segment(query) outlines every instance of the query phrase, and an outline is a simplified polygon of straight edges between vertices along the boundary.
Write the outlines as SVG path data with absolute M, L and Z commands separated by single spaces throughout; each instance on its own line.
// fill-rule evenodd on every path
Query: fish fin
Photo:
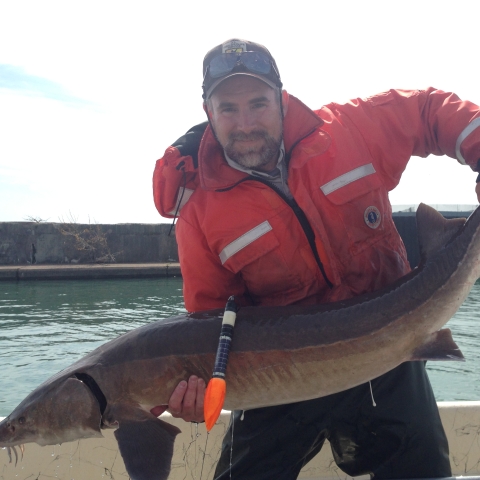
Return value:
M 417 210 L 416 215 L 417 230 L 421 261 L 423 262 L 430 256 L 445 246 L 463 226 L 466 222 L 466 218 L 459 218 L 447 219 L 436 210 L 426 204 L 420 203 Z
M 457 344 L 453 340 L 450 329 L 442 329 L 432 334 L 426 343 L 422 345 L 414 351 L 410 360 L 420 360 L 427 361 L 425 360 L 460 361 L 465 361 L 465 359 Z
M 119 426 L 114 433 L 127 471 L 132 480 L 166 480 L 170 472 L 175 436 L 181 431 L 176 427 L 150 415 L 146 414 L 144 420 L 118 420 Z

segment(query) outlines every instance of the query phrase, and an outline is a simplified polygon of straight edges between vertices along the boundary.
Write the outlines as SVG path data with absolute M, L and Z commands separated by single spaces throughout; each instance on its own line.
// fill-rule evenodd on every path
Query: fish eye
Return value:
M 24 424 L 25 422 L 25 416 L 24 418 L 23 416 L 19 418 L 18 421 L 19 424 Z

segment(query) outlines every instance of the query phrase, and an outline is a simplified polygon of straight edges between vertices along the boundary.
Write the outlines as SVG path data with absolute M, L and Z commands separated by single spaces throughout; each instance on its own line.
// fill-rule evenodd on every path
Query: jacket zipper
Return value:
M 291 208 L 304 232 L 308 241 L 314 257 L 323 277 L 329 288 L 333 288 L 333 284 L 326 275 L 325 269 L 318 253 L 315 243 L 315 234 L 305 214 L 294 198 L 290 199 L 279 189 L 274 185 L 266 180 L 260 179 L 249 175 L 230 187 L 223 189 L 215 190 L 218 192 L 223 192 L 228 191 L 247 180 L 252 180 L 257 181 L 269 187 L 279 195 L 287 204 Z

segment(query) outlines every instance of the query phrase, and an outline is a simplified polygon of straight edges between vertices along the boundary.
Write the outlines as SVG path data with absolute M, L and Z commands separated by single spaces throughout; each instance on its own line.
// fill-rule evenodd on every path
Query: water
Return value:
M 448 322 L 447 327 L 452 330 L 453 337 L 465 357 L 466 362 L 428 362 L 427 367 L 433 388 L 438 401 L 467 400 L 480 400 L 480 280 L 473 287 L 468 297 L 452 319 Z
M 173 316 L 185 311 L 182 294 L 182 281 L 178 278 L 161 279 L 80 281 L 56 281 L 0 282 L 0 417 L 5 416 L 32 390 L 52 375 L 107 341 L 135 328 L 158 319 Z
M 46 379 L 103 343 L 138 326 L 183 312 L 182 283 L 180 278 L 162 279 L 81 281 L 48 281 L 9 283 L 0 282 L 0 417 L 5 416 L 32 390 Z M 468 362 L 428 362 L 428 369 L 437 400 L 480 400 L 480 330 L 478 326 L 480 318 L 480 285 L 476 284 L 467 300 L 448 325 L 452 330 L 454 337 L 466 357 Z

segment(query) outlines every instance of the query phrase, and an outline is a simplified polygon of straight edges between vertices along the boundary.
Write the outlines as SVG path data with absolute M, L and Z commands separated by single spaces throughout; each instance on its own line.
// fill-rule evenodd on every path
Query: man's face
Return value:
M 276 165 L 282 138 L 283 123 L 278 92 L 256 78 L 243 75 L 238 75 L 225 80 L 216 88 L 207 105 L 209 116 L 217 139 L 229 157 L 243 167 L 266 171 L 273 169 Z

